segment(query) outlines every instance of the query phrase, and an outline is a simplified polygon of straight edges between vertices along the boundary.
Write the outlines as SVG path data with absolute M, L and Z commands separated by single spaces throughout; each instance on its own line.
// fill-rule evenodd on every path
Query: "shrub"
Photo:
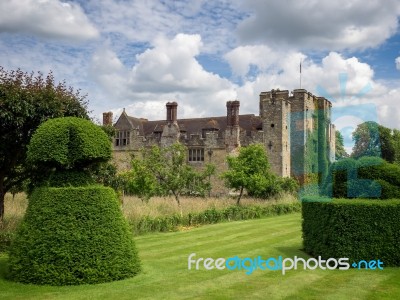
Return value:
M 54 173 L 51 174 L 47 183 L 48 186 L 55 187 L 84 186 L 93 185 L 95 182 L 91 175 L 87 172 L 70 170 L 64 170 L 62 171 L 58 171 Z
M 43 165 L 47 167 L 55 167 L 59 169 L 81 169 L 94 163 L 106 161 L 111 158 L 111 143 L 105 132 L 98 126 L 87 120 L 74 117 L 67 117 L 63 118 L 58 118 L 49 120 L 39 126 L 32 138 L 28 147 L 27 157 L 29 162 L 36 165 Z
M 324 184 L 323 189 L 323 194 L 336 198 L 379 198 L 383 199 L 396 198 L 400 196 L 400 167 L 396 165 L 389 163 L 378 157 L 363 157 L 357 160 L 351 159 L 343 159 L 331 165 L 327 179 Z
M 11 244 L 11 242 L 15 235 L 14 232 L 6 231 L 0 231 L 0 252 L 4 252 L 8 250 Z
M 164 232 L 177 230 L 179 226 L 194 226 L 239 220 L 255 219 L 269 216 L 278 215 L 296 212 L 299 212 L 301 208 L 300 202 L 276 204 L 268 206 L 259 206 L 255 205 L 251 206 L 231 206 L 224 209 L 219 209 L 211 208 L 199 213 L 190 213 L 184 216 L 177 214 L 170 216 L 151 218 L 153 217 L 145 216 L 138 220 L 134 220 L 131 224 L 133 230 L 136 234 L 140 234 L 150 232 Z
M 388 200 L 384 201 L 374 200 L 332 200 L 324 198 L 321 202 L 320 199 L 305 199 L 302 205 L 302 214 L 303 220 L 302 225 L 304 250 L 311 255 L 316 256 L 320 256 L 324 259 L 331 258 L 339 258 L 344 257 L 349 258 L 349 263 L 357 262 L 360 260 L 367 260 L 379 259 L 384 262 L 384 266 L 400 266 L 400 225 L 400 221 L 398 217 L 400 214 L 400 200 Z
M 110 188 L 99 186 L 91 186 L 87 187 L 49 188 L 38 188 L 30 195 L 28 208 L 24 219 L 10 250 L 9 269 L 9 277 L 14 280 L 25 283 L 60 285 L 71 285 L 87 283 L 98 283 L 122 279 L 133 276 L 138 273 L 140 269 L 138 255 L 130 231 L 129 226 L 121 213 L 115 192 Z

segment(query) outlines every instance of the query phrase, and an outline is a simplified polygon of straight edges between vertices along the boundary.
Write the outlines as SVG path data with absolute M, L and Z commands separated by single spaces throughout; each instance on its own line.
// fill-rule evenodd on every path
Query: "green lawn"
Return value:
M 300 256 L 308 258 L 301 250 L 301 216 L 299 213 L 256 220 L 236 222 L 205 226 L 182 232 L 153 234 L 137 237 L 136 241 L 143 264 L 143 272 L 135 278 L 106 284 L 63 287 L 25 285 L 6 281 L 4 275 L 7 256 L 0 256 L 0 299 L 176 299 L 292 299 L 395 299 L 400 297 L 400 268 L 386 268 L 380 271 L 364 270 L 289 270 L 285 276 L 279 271 L 266 271 L 256 270 L 250 275 L 246 275 L 244 270 L 187 270 L 188 255 L 195 252 L 197 257 L 226 258 L 237 255 L 241 257 L 255 257 L 259 255 L 264 258 L 281 256 L 286 257 Z

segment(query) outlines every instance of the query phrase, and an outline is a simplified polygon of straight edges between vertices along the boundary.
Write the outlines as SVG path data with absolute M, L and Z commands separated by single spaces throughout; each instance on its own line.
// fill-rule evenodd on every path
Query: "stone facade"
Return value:
M 333 161 L 335 156 L 335 129 L 331 121 L 331 102 L 324 98 L 315 96 L 303 89 L 297 89 L 290 93 L 286 90 L 273 90 L 261 93 L 259 101 L 259 115 L 249 114 L 239 115 L 240 101 L 227 101 L 227 116 L 185 119 L 178 119 L 178 103 L 169 101 L 166 105 L 166 120 L 150 121 L 146 119 L 128 116 L 124 110 L 114 126 L 116 130 L 116 135 L 113 141 L 114 159 L 120 169 L 127 169 L 132 155 L 136 155 L 141 148 L 156 145 L 163 147 L 179 141 L 188 147 L 188 163 L 200 168 L 206 163 L 212 163 L 216 165 L 219 172 L 226 170 L 226 156 L 237 153 L 238 148 L 254 143 L 264 144 L 273 172 L 282 177 L 297 177 L 302 184 L 308 174 L 318 173 L 319 168 L 318 163 L 325 158 L 329 161 Z M 112 113 L 103 113 L 103 124 L 111 125 Z

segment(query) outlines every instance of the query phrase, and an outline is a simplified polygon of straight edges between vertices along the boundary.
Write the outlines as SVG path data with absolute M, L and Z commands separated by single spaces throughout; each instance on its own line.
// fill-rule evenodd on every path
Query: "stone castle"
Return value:
M 226 156 L 232 153 L 236 153 L 239 147 L 244 147 L 250 144 L 259 143 L 264 145 L 273 173 L 283 177 L 295 177 L 302 183 L 306 182 L 306 177 L 310 174 L 316 174 L 320 171 L 323 158 L 327 161 L 333 161 L 335 157 L 335 129 L 331 121 L 331 102 L 323 97 L 318 97 L 303 89 L 295 89 L 292 93 L 287 90 L 273 90 L 261 93 L 259 101 L 259 114 L 239 114 L 240 101 L 230 101 L 226 102 L 227 112 L 225 116 L 183 119 L 178 119 L 178 103 L 169 101 L 166 105 L 166 120 L 151 121 L 146 119 L 128 116 L 124 110 L 114 125 L 116 133 L 113 143 L 114 160 L 121 169 L 127 169 L 131 158 L 131 154 L 137 152 L 142 148 L 154 145 L 167 146 L 179 141 L 188 147 L 188 162 L 196 167 L 200 167 L 207 163 L 216 164 L 218 172 L 226 170 Z M 113 117 L 111 112 L 103 113 L 103 125 L 111 125 Z

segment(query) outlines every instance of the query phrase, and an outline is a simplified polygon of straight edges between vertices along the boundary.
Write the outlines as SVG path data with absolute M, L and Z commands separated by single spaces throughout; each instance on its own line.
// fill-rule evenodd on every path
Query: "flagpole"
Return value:
M 300 77 L 300 90 L 302 87 L 302 63 L 301 65 L 302 62 L 300 58 L 300 75 L 299 73 Z

